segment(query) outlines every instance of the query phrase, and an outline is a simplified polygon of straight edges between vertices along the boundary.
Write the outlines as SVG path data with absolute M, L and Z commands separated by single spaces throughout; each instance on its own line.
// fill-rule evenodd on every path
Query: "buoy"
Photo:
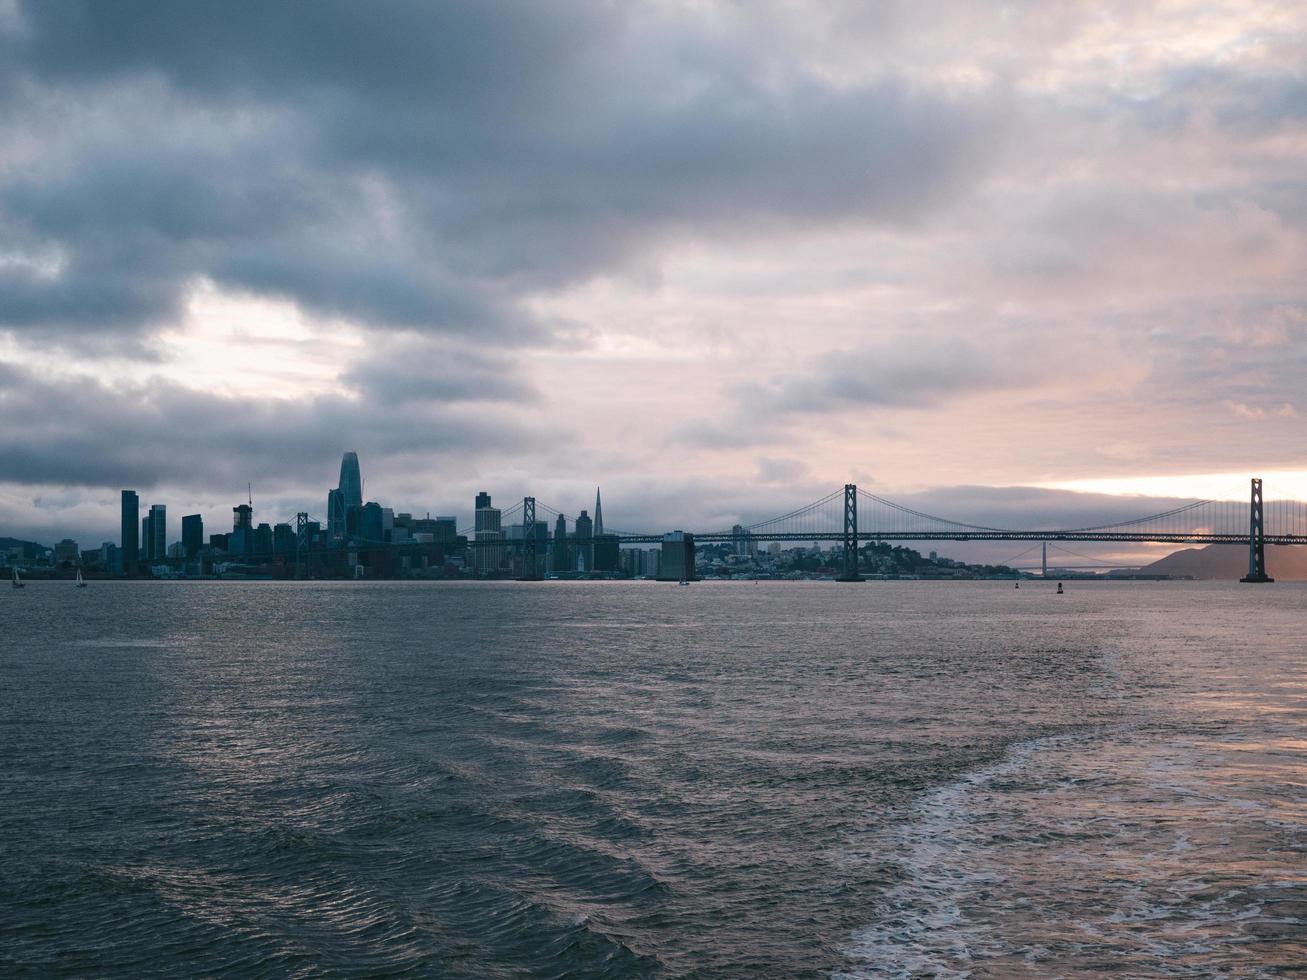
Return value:
M 1064 594 L 1063 584 L 1060 581 L 1057 586 L 1056 594 Z

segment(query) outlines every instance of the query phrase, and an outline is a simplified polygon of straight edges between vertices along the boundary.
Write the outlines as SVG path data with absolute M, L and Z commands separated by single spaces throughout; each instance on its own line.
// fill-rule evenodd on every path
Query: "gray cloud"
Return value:
M 325 473 L 347 445 L 399 462 L 413 453 L 436 459 L 442 454 L 508 453 L 530 445 L 529 426 L 516 419 L 450 404 L 463 398 L 448 390 L 430 408 L 410 403 L 401 416 L 383 399 L 328 396 L 295 401 L 273 398 L 225 398 L 164 383 L 110 387 L 98 381 L 45 380 L 11 365 L 0 365 L 0 411 L 6 423 L 0 430 L 0 457 L 5 463 L 0 483 L 92 487 L 238 487 L 250 480 L 279 489 L 331 484 Z
M 381 346 L 356 363 L 343 375 L 342 380 L 359 391 L 363 398 L 396 407 L 422 403 L 487 402 L 523 403 L 536 401 L 540 396 L 534 385 L 509 358 L 502 355 L 427 343 L 417 338 L 401 338 Z
M 927 336 L 908 336 L 851 350 L 835 350 L 821 356 L 811 370 L 774 377 L 768 383 L 741 385 L 737 395 L 744 416 L 753 419 L 802 413 L 824 413 L 850 408 L 883 407 L 924 408 L 967 393 L 1022 386 L 1033 381 L 1031 373 L 1016 361 L 999 359 L 995 354 L 958 339 L 941 344 Z
M 524 294 L 619 268 L 679 234 L 733 236 L 852 221 L 911 222 L 971 185 L 1001 122 L 995 103 L 930 93 L 892 80 L 838 88 L 799 74 L 779 82 L 759 75 L 761 54 L 726 39 L 709 40 L 688 22 L 638 16 L 607 4 L 453 3 L 324 4 L 311 6 L 102 3 L 57 0 L 22 7 L 26 30 L 0 44 L 0 57 L 10 65 L 5 128 L 17 142 L 49 146 L 35 164 L 0 175 L 0 217 L 27 242 L 58 249 L 65 259 L 57 276 L 5 269 L 0 325 L 78 330 L 146 327 L 176 315 L 181 297 L 197 275 L 367 324 L 527 336 L 534 332 L 516 305 Z M 98 122 L 85 139 L 75 129 L 87 116 Z

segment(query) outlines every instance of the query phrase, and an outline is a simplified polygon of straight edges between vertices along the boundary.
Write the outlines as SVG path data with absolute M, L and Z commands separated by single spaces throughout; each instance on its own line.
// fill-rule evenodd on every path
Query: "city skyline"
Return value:
M 1058 496 L 1049 487 L 1200 497 L 1261 473 L 1270 491 L 1307 495 L 1300 386 L 1307 359 L 1307 198 L 1301 181 L 1303 9 L 1291 4 L 1196 3 L 1014 4 L 939 14 L 930 4 L 568 5 L 553 12 L 518 4 L 325 6 L 308 19 L 253 5 L 215 23 L 203 5 L 0 4 L 0 523 L 4 533 L 41 540 L 111 537 L 122 487 L 168 503 L 171 514 L 221 514 L 243 486 L 277 514 L 317 511 L 322 461 L 353 445 L 388 498 L 441 513 L 483 488 L 579 503 L 601 482 L 633 524 L 714 526 L 764 515 L 846 481 L 953 513 L 1095 509 L 1100 501 Z
M 843 487 L 842 536 L 836 492 L 786 514 L 744 524 L 696 529 L 682 521 L 605 533 L 601 487 L 596 487 L 592 514 L 584 508 L 570 516 L 531 495 L 504 508 L 494 506 L 489 491 L 477 491 L 470 524 L 453 515 L 418 514 L 366 498 L 358 451 L 346 450 L 340 458 L 338 485 L 326 492 L 325 519 L 305 510 L 284 519 L 254 521 L 253 495 L 233 508 L 232 531 L 215 530 L 200 513 L 182 516 L 179 540 L 170 541 L 166 504 L 151 504 L 142 518 L 140 495 L 132 489 L 120 492 L 120 539 L 86 551 L 96 567 L 120 575 L 144 574 L 160 565 L 163 574 L 209 575 L 228 564 L 241 576 L 260 566 L 297 577 L 315 574 L 304 561 L 317 561 L 317 574 L 498 577 L 508 574 L 538 579 L 547 573 L 639 573 L 642 545 L 661 545 L 665 565 L 670 540 L 675 554 L 686 552 L 685 567 L 693 568 L 696 541 L 712 550 L 725 540 L 731 545 L 724 554 L 755 555 L 760 547 L 791 549 L 807 539 L 822 554 L 821 541 L 843 540 L 839 552 L 846 576 L 856 576 L 854 552 L 879 541 L 925 545 L 946 540 L 958 565 L 1006 568 L 1011 559 L 1002 558 L 1012 541 L 1068 541 L 1095 554 L 1059 547 L 1091 567 L 1136 567 L 1151 564 L 1179 544 L 1248 542 L 1249 513 L 1235 495 L 1215 495 L 1213 500 L 1167 501 L 1150 516 L 1140 511 L 1149 498 L 1116 498 L 1073 492 L 1069 497 L 1124 502 L 1134 509 L 1125 514 L 1099 509 L 1092 520 L 1032 522 L 1029 510 L 986 524 L 927 514 L 849 485 Z M 1266 493 L 1261 478 L 1252 478 L 1252 524 L 1277 544 L 1302 544 L 1307 534 L 1307 501 Z M 78 564 L 79 541 L 65 536 L 53 548 L 56 564 Z M 1261 538 L 1253 541 L 1248 575 L 1265 580 Z M 873 510 L 858 523 L 855 497 Z
M 142 566 L 149 559 L 174 557 L 172 550 L 191 543 L 184 551 L 193 558 L 205 537 L 203 529 L 225 528 L 228 513 L 234 514 L 235 553 L 272 553 L 272 533 L 291 526 L 302 513 L 333 540 L 357 537 L 369 539 L 362 522 L 371 520 L 371 538 L 380 541 L 383 516 L 416 514 L 430 524 L 435 510 L 367 500 L 358 451 L 348 450 L 341 455 L 338 486 L 326 492 L 325 506 L 285 514 L 260 508 L 256 523 L 252 485 L 245 488 L 251 499 L 232 507 L 221 506 L 175 518 L 174 532 L 167 531 L 167 503 L 146 503 L 139 492 L 125 489 L 120 492 L 119 537 L 110 542 L 138 555 Z M 971 488 L 970 511 L 952 515 L 987 526 L 1053 529 L 1135 519 L 1146 512 L 1157 513 L 1194 502 L 1198 497 L 1148 497 L 1041 488 L 998 488 Z M 450 536 L 456 531 L 473 538 L 508 531 L 498 523 L 503 507 L 491 507 L 492 493 L 478 489 L 471 506 L 454 504 L 444 508 L 451 516 L 438 515 L 437 520 L 448 523 Z M 771 502 L 771 510 L 700 527 L 676 516 L 661 523 L 625 523 L 621 534 L 659 534 L 679 528 L 720 531 L 766 520 L 790 509 L 788 504 Z M 1164 556 L 1170 546 L 1156 541 L 1114 544 L 1092 543 L 1085 545 L 1098 559 L 1140 565 Z M 586 539 L 604 534 L 601 487 L 596 485 L 593 511 L 583 507 L 565 512 L 547 509 Z M 964 561 L 996 564 L 1008 550 L 1003 544 L 952 542 L 954 556 Z M 928 494 L 903 496 L 899 502 L 937 509 L 949 499 Z M 1247 486 L 1210 493 L 1210 500 L 1243 501 Z M 99 541 L 103 535 L 94 533 L 77 536 L 63 529 L 58 536 L 61 543 Z M 1267 501 L 1299 502 L 1304 498 L 1271 491 Z M 554 538 L 547 521 L 541 520 L 543 548 Z M 521 498 L 501 498 L 511 511 L 521 507 Z M 582 570 L 593 569 L 594 553 L 588 550 Z M 1207 489 L 1221 485 L 1218 477 L 1195 485 Z M 267 537 L 256 546 L 256 533 Z M 55 538 L 40 544 L 50 547 Z

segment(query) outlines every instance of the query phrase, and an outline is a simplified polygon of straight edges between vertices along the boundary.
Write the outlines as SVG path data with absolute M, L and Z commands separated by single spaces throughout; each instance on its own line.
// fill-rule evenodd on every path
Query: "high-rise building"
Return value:
M 261 562 L 267 562 L 273 551 L 273 529 L 267 522 L 259 524 L 254 532 L 254 543 L 253 550 Z
M 182 541 L 185 557 L 190 558 L 196 557 L 204 545 L 204 539 L 202 515 L 198 514 L 182 516 Z
M 233 528 L 228 540 L 228 552 L 233 555 L 246 555 L 252 552 L 254 547 L 252 514 L 254 510 L 250 504 L 246 503 L 233 508 Z
M 80 553 L 76 541 L 66 538 L 58 542 L 54 547 L 54 562 L 59 565 L 75 565 L 79 561 Z
M 627 548 L 621 550 L 620 569 L 635 577 L 656 577 L 658 572 L 658 561 L 660 553 L 658 549 Z
M 349 451 L 343 454 L 340 471 L 339 486 L 345 508 L 354 507 L 362 507 L 363 503 L 361 472 L 357 452 Z
M 555 572 L 571 571 L 572 567 L 568 538 L 566 519 L 565 515 L 559 514 L 556 518 L 552 551 L 552 567 Z
M 659 581 L 695 580 L 695 549 L 694 538 L 691 533 L 678 530 L 663 535 L 658 574 Z
M 501 545 L 496 543 L 504 540 L 501 524 L 501 511 L 491 505 L 491 496 L 483 491 L 478 493 L 475 499 L 475 538 L 478 543 L 474 550 L 474 567 L 479 574 L 486 574 L 498 572 L 505 559 L 506 549 Z
M 492 531 L 497 532 L 501 531 L 501 511 L 491 505 L 491 496 L 482 490 L 475 498 L 475 531 L 479 533 L 483 531 Z
M 593 524 L 593 533 L 595 537 L 602 536 L 604 532 L 601 501 L 599 488 L 597 486 Z
M 344 498 L 339 488 L 329 490 L 327 505 L 328 534 L 335 539 L 343 537 L 345 533 L 345 513 Z
M 735 554 L 740 557 L 757 555 L 757 544 L 752 533 L 739 524 L 732 526 L 732 542 Z
M 331 539 L 338 540 L 360 533 L 359 523 L 363 502 L 361 473 L 357 453 L 353 451 L 343 453 L 337 489 L 329 490 L 327 502 L 327 518 L 328 534 Z
M 575 521 L 574 541 L 575 545 L 575 566 L 578 571 L 590 571 L 594 569 L 593 554 L 593 522 L 584 508 Z
M 412 521 L 411 532 L 418 541 L 417 534 L 430 535 L 430 542 L 452 542 L 457 536 L 457 523 L 455 517 L 439 516 L 433 519 L 429 517 L 415 519 Z
M 501 525 L 501 511 L 491 505 L 491 496 L 483 491 L 478 493 L 475 499 L 475 539 L 477 543 L 474 549 L 474 568 L 480 574 L 487 574 L 497 572 L 505 560 L 505 547 L 496 543 L 504 540 Z
M 604 572 L 617 572 L 620 568 L 620 542 L 617 534 L 595 534 L 593 541 L 593 567 L 595 571 Z
M 151 506 L 148 518 L 149 524 L 147 555 L 151 560 L 160 560 L 167 557 L 167 536 L 166 505 L 156 504 Z
M 384 509 L 377 502 L 369 502 L 361 508 L 360 535 L 364 544 L 369 545 L 376 545 L 384 543 L 385 539 L 384 516 Z
M 121 494 L 121 559 L 123 574 L 136 575 L 139 558 L 139 497 L 135 491 L 123 490 Z
M 294 555 L 297 549 L 296 533 L 294 527 L 287 523 L 278 523 L 273 528 L 273 550 L 276 555 L 283 557 Z
M 634 578 L 643 574 L 643 551 L 637 548 L 620 549 L 620 569 Z

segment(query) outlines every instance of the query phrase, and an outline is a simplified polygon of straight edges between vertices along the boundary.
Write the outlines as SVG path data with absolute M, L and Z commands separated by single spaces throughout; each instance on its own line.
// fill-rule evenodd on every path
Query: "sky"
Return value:
M 574 514 L 603 486 L 605 522 L 620 528 L 716 527 L 778 515 L 846 483 L 976 524 L 1006 516 L 1053 523 L 1144 514 L 1184 497 L 1246 494 L 1249 475 L 1267 476 L 1267 495 L 1307 495 L 1307 6 L 1297 2 L 1061 2 L 579 2 L 163 3 L 0 0 L 0 535 L 116 541 L 119 490 L 128 486 L 177 515 L 199 511 L 216 532 L 252 483 L 258 521 L 322 514 L 344 450 L 359 452 L 368 496 L 400 511 L 468 516 L 477 489 L 506 505 L 526 493 Z

